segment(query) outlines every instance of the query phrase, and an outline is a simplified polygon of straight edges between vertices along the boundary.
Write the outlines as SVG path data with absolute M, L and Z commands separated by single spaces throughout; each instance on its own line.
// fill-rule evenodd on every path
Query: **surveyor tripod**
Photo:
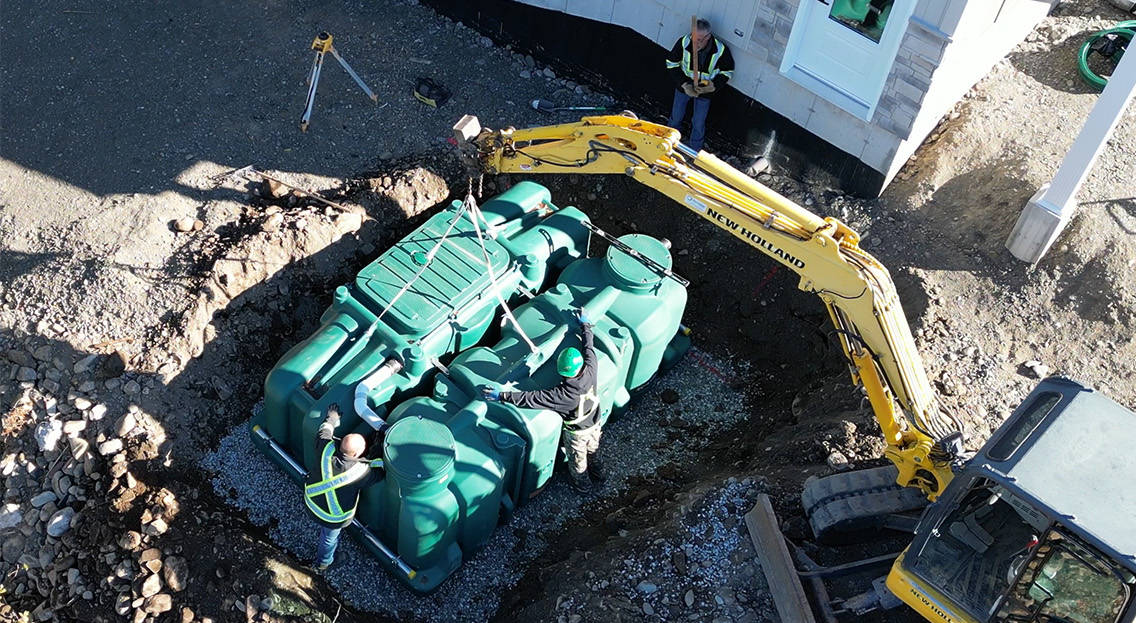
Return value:
M 300 125 L 301 131 L 306 131 L 309 125 L 310 117 L 314 107 L 314 102 L 321 70 L 325 54 L 330 53 L 374 103 L 379 98 L 374 94 L 344 59 L 339 54 L 332 44 L 333 36 L 326 32 L 320 32 L 313 41 L 312 48 L 316 54 L 308 81 L 308 91 L 305 110 Z

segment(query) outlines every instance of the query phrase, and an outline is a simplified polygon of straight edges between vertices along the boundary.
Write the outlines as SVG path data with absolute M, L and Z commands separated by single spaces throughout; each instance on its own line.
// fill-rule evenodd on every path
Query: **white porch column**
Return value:
M 1013 255 L 1022 261 L 1034 263 L 1042 258 L 1070 220 L 1077 208 L 1076 195 L 1102 149 L 1136 92 L 1136 43 L 1123 56 L 1089 115 L 1082 129 L 1050 183 L 1044 184 L 1027 203 L 1007 241 L 1006 245 Z

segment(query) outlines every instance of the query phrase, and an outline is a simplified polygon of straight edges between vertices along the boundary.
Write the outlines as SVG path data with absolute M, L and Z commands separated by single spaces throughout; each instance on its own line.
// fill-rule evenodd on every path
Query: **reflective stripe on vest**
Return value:
M 594 386 L 580 396 L 580 400 L 577 406 L 575 419 L 564 421 L 564 426 L 571 426 L 583 421 L 592 415 L 598 409 L 599 405 L 598 399 Z M 590 403 L 590 407 L 585 410 L 585 403 Z
M 369 468 L 382 466 L 382 460 L 378 459 L 365 463 L 357 463 L 338 475 L 333 475 L 333 462 L 335 443 L 329 441 L 324 447 L 321 457 L 321 481 L 305 486 L 305 502 L 310 511 L 322 520 L 331 523 L 340 523 L 351 519 L 355 512 L 355 505 L 345 511 L 339 503 L 336 490 L 360 480 L 368 474 Z M 316 501 L 322 495 L 327 507 L 321 507 Z
M 711 80 L 720 75 L 725 75 L 727 79 L 732 78 L 733 70 L 721 71 L 717 70 L 717 64 L 726 49 L 726 46 L 713 37 L 713 42 L 717 49 L 712 55 L 707 67 L 700 72 L 700 77 Z M 692 60 L 690 50 L 690 35 L 685 35 L 682 40 L 683 56 L 681 65 L 683 73 L 689 78 L 693 79 L 693 75 Z M 679 65 L 668 60 L 667 67 L 672 68 L 678 67 Z

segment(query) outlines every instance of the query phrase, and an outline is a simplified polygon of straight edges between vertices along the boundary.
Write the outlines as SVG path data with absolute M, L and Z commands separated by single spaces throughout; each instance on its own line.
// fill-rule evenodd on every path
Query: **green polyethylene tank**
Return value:
M 252 422 L 265 436 L 252 435 L 260 448 L 279 464 L 288 468 L 289 458 L 309 469 L 318 464 L 312 440 L 330 404 L 337 404 L 343 417 L 337 435 L 353 431 L 368 433 L 387 413 L 387 403 L 424 391 L 439 363 L 482 340 L 499 314 L 497 295 L 513 303 L 525 292 L 538 292 L 570 262 L 586 252 L 590 234 L 583 223 L 588 218 L 578 210 L 553 206 L 548 189 L 532 182 L 522 182 L 481 205 L 483 240 L 478 238 L 469 212 L 457 201 L 444 208 L 365 267 L 351 282 L 338 288 L 315 333 L 286 352 L 266 378 L 264 407 Z M 490 279 L 486 257 L 496 279 Z
M 384 461 L 387 471 L 386 485 L 388 498 L 394 501 L 388 508 L 394 522 L 387 534 L 394 534 L 401 557 L 415 568 L 429 567 L 444 556 L 446 544 L 455 538 L 458 503 L 446 485 L 454 477 L 454 463 L 457 452 L 455 437 L 444 423 L 416 416 L 400 420 L 391 427 L 384 442 Z
M 603 258 L 591 258 L 574 262 L 560 276 L 557 282 L 571 290 L 573 300 L 583 302 L 591 317 L 593 306 L 614 324 L 627 329 L 635 345 L 628 362 L 628 375 L 625 385 L 629 391 L 642 387 L 658 370 L 668 345 L 676 335 L 687 300 L 687 289 L 678 282 L 637 260 L 615 246 L 610 246 Z M 672 268 L 672 255 L 661 240 L 642 234 L 630 234 L 618 238 L 627 246 L 666 269 Z
M 358 515 L 414 573 L 395 573 L 415 591 L 430 592 L 459 567 L 461 562 L 489 540 L 497 524 L 542 490 L 553 477 L 564 419 L 557 413 L 482 400 L 481 386 L 520 390 L 547 388 L 561 381 L 554 361 L 564 347 L 581 347 L 577 311 L 582 308 L 593 323 L 601 420 L 629 403 L 631 391 L 645 384 L 658 370 L 666 351 L 682 351 L 675 340 L 687 299 L 685 287 L 632 256 L 613 248 L 604 257 L 578 260 L 564 270 L 558 284 L 513 311 L 521 332 L 509 324 L 501 329 L 501 339 L 491 347 L 477 346 L 455 356 L 447 373 L 436 376 L 432 396 L 409 399 L 392 409 L 386 445 L 388 474 L 380 495 L 365 495 Z M 668 269 L 672 263 L 669 251 L 660 240 L 634 233 L 619 239 L 637 253 Z

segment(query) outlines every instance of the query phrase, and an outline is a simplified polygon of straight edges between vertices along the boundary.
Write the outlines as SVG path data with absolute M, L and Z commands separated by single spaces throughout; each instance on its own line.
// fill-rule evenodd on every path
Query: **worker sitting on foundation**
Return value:
M 315 441 L 317 453 L 320 457 L 320 468 L 309 472 L 305 492 L 306 506 L 320 525 L 320 536 L 317 549 L 316 568 L 321 571 L 326 570 L 333 561 L 341 530 L 349 524 L 354 517 L 361 491 L 385 476 L 382 458 L 368 460 L 365 455 L 367 444 L 363 436 L 356 433 L 345 435 L 340 442 L 337 452 L 334 437 L 334 429 L 339 425 L 340 417 L 337 405 L 331 404 L 324 421 L 318 429 Z
M 563 349 L 557 358 L 557 371 L 563 378 L 556 386 L 547 389 L 528 391 L 502 391 L 486 386 L 482 390 L 485 400 L 506 402 L 524 408 L 545 409 L 558 412 L 565 421 L 560 443 L 569 465 L 569 481 L 572 488 L 585 494 L 593 487 L 590 478 L 602 483 L 605 477 L 602 465 L 596 456 L 601 435 L 597 389 L 597 365 L 594 351 L 592 325 L 582 309 L 578 314 L 583 352 L 573 347 Z

